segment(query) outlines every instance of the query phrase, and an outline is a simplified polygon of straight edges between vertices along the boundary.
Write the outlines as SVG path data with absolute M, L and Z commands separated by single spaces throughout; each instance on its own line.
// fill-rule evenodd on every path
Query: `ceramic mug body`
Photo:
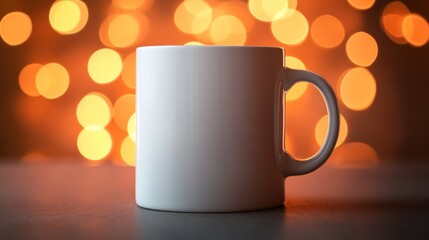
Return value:
M 136 144 L 137 148 L 136 171 L 136 201 L 139 206 L 151 209 L 171 211 L 198 212 L 221 212 L 255 210 L 274 207 L 284 204 L 284 177 L 276 159 L 275 116 L 275 89 L 279 74 L 283 67 L 284 52 L 282 48 L 268 47 L 187 46 L 155 46 L 137 48 L 137 80 L 136 101 L 137 123 Z

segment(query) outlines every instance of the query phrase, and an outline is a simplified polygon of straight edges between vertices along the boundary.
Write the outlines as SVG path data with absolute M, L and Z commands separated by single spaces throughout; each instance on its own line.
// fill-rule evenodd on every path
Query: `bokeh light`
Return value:
M 215 7 L 214 15 L 217 15 L 217 12 L 222 12 L 221 15 L 231 15 L 235 16 L 240 19 L 246 28 L 247 32 L 248 32 L 252 31 L 254 27 L 257 20 L 255 18 L 251 13 L 249 10 L 247 2 L 239 0 L 231 0 L 227 1 L 220 1 Z
M 122 160 L 128 165 L 131 166 L 135 166 L 136 158 L 136 145 L 134 141 L 130 139 L 131 138 L 127 136 L 122 142 L 120 151 L 121 153 Z
M 393 76 L 389 69 L 397 65 L 386 64 L 386 57 L 398 57 L 401 53 L 421 63 L 425 61 L 419 54 L 417 58 L 411 55 L 426 50 L 413 48 L 426 46 L 429 36 L 429 30 L 426 13 L 420 9 L 421 3 L 410 3 L 392 0 L 386 2 L 371 0 L 351 0 L 335 3 L 301 1 L 297 11 L 298 0 L 185 0 L 160 2 L 152 0 L 114 0 L 97 3 L 81 0 L 53 0 L 49 2 L 42 2 L 36 7 L 28 3 L 8 6 L 0 17 L 0 36 L 5 42 L 3 46 L 5 68 L 15 72 L 7 73 L 6 86 L 19 86 L 20 90 L 11 93 L 10 106 L 17 111 L 24 133 L 41 135 L 41 143 L 27 142 L 19 156 L 37 156 L 40 151 L 45 156 L 55 156 L 59 153 L 72 158 L 80 154 L 89 159 L 104 159 L 109 156 L 107 163 L 135 165 L 136 120 L 135 106 L 136 70 L 136 47 L 143 45 L 237 45 L 286 47 L 285 67 L 289 69 L 307 69 L 323 74 L 330 84 L 336 84 L 335 92 L 343 108 L 351 114 L 341 115 L 340 135 L 335 152 L 341 153 L 331 161 L 340 164 L 349 164 L 348 159 L 339 157 L 343 153 L 354 154 L 354 141 L 376 136 L 362 130 L 355 137 L 353 129 L 361 127 L 363 121 L 354 121 L 363 111 L 376 113 L 375 118 L 379 118 L 384 111 L 379 111 L 398 89 L 389 87 Z M 327 117 L 323 98 L 308 82 L 297 82 L 284 95 L 289 125 L 285 138 L 288 150 L 292 155 L 305 158 L 316 152 L 326 135 Z M 53 150 L 38 146 L 44 144 L 49 145 L 58 123 L 68 131 L 56 144 Z M 383 145 L 378 145 L 374 137 L 374 147 L 382 154 L 391 153 L 388 145 L 398 140 L 389 140 Z M 378 20 L 383 31 L 395 43 L 404 45 L 387 44 L 374 20 Z M 76 126 L 83 129 L 79 137 L 77 150 L 75 146 L 79 131 Z M 380 128 L 380 137 L 391 126 Z M 85 141 L 100 145 L 88 146 Z M 50 118 L 54 111 L 59 117 Z M 17 78 L 13 83 L 9 78 Z M 368 144 L 364 148 L 373 149 Z M 55 101 L 45 100 L 59 98 Z
M 410 14 L 409 10 L 401 1 L 395 1 L 390 3 L 385 7 L 383 11 L 381 20 L 382 26 L 384 30 L 390 39 L 396 43 L 403 44 L 407 42 L 404 38 L 402 28 L 402 24 L 403 20 L 406 15 Z
M 43 65 L 41 64 L 35 63 L 31 63 L 33 64 L 29 64 L 22 69 L 19 75 L 19 84 L 22 91 L 29 96 L 35 97 L 40 95 L 36 87 L 36 76 L 38 72 Z
M 61 34 L 73 34 L 78 32 L 83 29 L 86 24 L 88 20 L 88 9 L 85 3 L 79 0 L 58 0 L 52 3 L 49 13 L 49 20 L 50 24 L 54 30 Z
M 126 48 L 134 46 L 141 43 L 148 35 L 150 30 L 150 24 L 149 20 L 146 15 L 138 13 L 133 12 L 131 13 L 126 13 L 109 15 L 102 23 L 99 30 L 99 36 L 100 40 L 105 46 L 113 48 Z
M 138 9 L 140 11 L 146 11 L 152 7 L 154 0 L 112 0 L 112 4 L 117 7 L 126 10 L 134 10 Z
M 402 29 L 404 37 L 411 45 L 419 47 L 424 45 L 428 42 L 429 36 L 429 27 L 428 23 L 421 15 L 415 14 L 411 14 L 406 16 L 403 20 L 402 25 Z
M 121 57 L 119 53 L 111 49 L 104 48 L 96 51 L 92 54 L 88 62 L 88 72 L 91 78 L 97 83 L 101 84 L 105 84 L 109 83 L 113 81 L 118 77 L 121 72 L 122 68 L 122 61 Z
M 199 46 L 205 45 L 203 43 L 195 41 L 191 41 L 184 44 L 184 45 Z
M 128 135 L 135 143 L 136 139 L 136 114 L 134 113 L 129 119 L 127 126 Z
M 45 65 L 41 67 L 37 73 L 35 82 L 36 88 L 40 95 L 48 99 L 55 99 L 61 96 L 65 93 L 69 86 L 69 82 L 70 80 L 69 75 L 66 69 L 61 65 L 57 63 L 53 62 Z
M 318 122 L 315 129 L 315 137 L 317 142 L 319 146 L 323 146 L 322 145 L 326 137 L 328 126 L 328 119 L 329 121 L 328 115 L 324 115 Z M 337 147 L 342 144 L 345 140 L 348 134 L 348 125 L 344 116 L 340 114 L 340 126 L 338 138 L 336 145 L 336 147 Z
M 117 100 L 114 105 L 113 114 L 113 118 L 117 126 L 119 126 L 122 130 L 127 131 L 127 127 L 128 121 L 131 116 L 135 111 L 135 104 L 136 98 L 134 94 L 126 94 L 117 99 Z
M 23 43 L 28 39 L 31 34 L 32 30 L 32 23 L 30 17 L 26 14 L 22 12 L 12 12 L 7 14 L 1 19 L 0 24 L 0 35 L 3 40 L 9 45 L 14 46 L 19 45 Z
M 229 15 L 224 15 L 214 19 L 212 24 L 210 28 L 210 36 L 213 42 L 217 45 L 244 45 L 246 41 L 247 35 L 246 29 L 241 21 L 237 17 Z
M 136 56 L 135 52 L 133 52 L 126 57 L 123 62 L 123 66 L 122 70 L 121 75 L 123 81 L 126 86 L 132 89 L 135 89 L 136 85 Z
M 296 10 L 291 13 L 290 14 L 290 10 L 284 13 L 277 16 L 276 17 L 271 24 L 271 30 L 275 38 L 282 43 L 289 45 L 297 45 L 302 43 L 306 38 L 308 34 L 309 29 L 308 22 L 305 16 L 300 12 Z
M 353 7 L 359 10 L 365 10 L 370 8 L 374 5 L 375 1 L 376 0 L 348 0 L 348 3 Z
M 370 168 L 378 166 L 379 159 L 378 155 L 374 148 L 369 145 L 365 143 L 357 142 L 348 143 L 344 144 L 336 149 L 328 162 L 336 167 L 341 168 Z
M 364 110 L 371 106 L 375 98 L 377 89 L 376 82 L 373 76 L 369 70 L 360 67 L 356 67 L 346 71 L 342 76 L 340 80 L 340 85 L 339 89 L 342 102 L 349 108 L 353 110 L 359 111 Z
M 100 160 L 106 157 L 110 152 L 112 148 L 112 139 L 109 133 L 106 129 L 102 128 L 93 129 L 91 128 L 84 128 L 79 134 L 77 141 L 77 146 L 80 153 L 86 158 L 90 160 Z
M 286 101 L 294 101 L 298 99 L 302 96 L 303 96 L 305 92 L 308 87 L 308 83 L 306 82 L 299 82 L 295 84 L 286 92 Z M 286 56 L 285 59 L 285 64 L 287 68 L 304 70 L 306 69 L 304 63 L 299 59 L 295 57 L 291 56 Z
M 332 48 L 336 47 L 341 44 L 344 39 L 345 35 L 345 30 L 340 20 L 335 17 L 331 15 L 322 15 L 314 20 L 311 26 L 311 36 L 314 42 L 318 45 L 325 48 Z
M 288 1 L 286 0 L 249 0 L 248 2 L 248 6 L 250 11 L 254 17 L 261 21 L 268 22 L 272 21 L 279 13 L 285 12 L 288 8 Z
M 112 107 L 110 101 L 107 97 L 100 93 L 94 93 L 90 93 L 83 97 L 79 102 L 76 110 L 76 114 L 78 121 L 82 127 L 90 129 L 97 129 L 105 127 L 111 120 L 112 116 L 111 111 L 112 113 Z
M 139 33 L 139 25 L 136 19 L 132 15 L 128 14 L 121 14 L 114 17 L 110 23 L 108 29 L 108 36 L 110 41 L 114 46 L 119 47 L 127 47 L 133 44 L 137 40 Z
M 192 34 L 197 34 L 201 33 L 205 31 L 209 28 L 211 21 L 212 21 L 213 11 L 210 5 L 204 1 L 186 0 L 179 4 L 175 12 L 174 17 L 174 21 L 179 30 L 185 33 Z
M 367 33 L 363 32 L 357 32 L 352 35 L 347 41 L 346 46 L 346 52 L 348 57 L 353 63 L 357 65 L 366 67 L 371 65 L 376 59 L 378 54 L 378 47 L 377 43 L 373 37 Z

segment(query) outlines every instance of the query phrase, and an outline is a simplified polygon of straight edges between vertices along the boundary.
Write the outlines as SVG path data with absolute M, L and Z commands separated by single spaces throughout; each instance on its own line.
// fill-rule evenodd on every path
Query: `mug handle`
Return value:
M 275 151 L 277 163 L 283 176 L 285 177 L 305 174 L 313 171 L 320 167 L 328 158 L 335 147 L 339 131 L 339 112 L 336 98 L 332 89 L 326 81 L 321 77 L 311 72 L 303 70 L 298 70 L 287 68 L 283 68 L 279 73 L 276 84 L 275 91 L 275 98 L 274 107 L 275 105 L 274 121 Z M 284 148 L 284 134 L 285 122 L 283 118 L 284 98 L 285 91 L 289 90 L 294 84 L 301 81 L 311 83 L 317 87 L 322 94 L 326 104 L 328 113 L 328 127 L 327 136 L 323 144 L 320 149 L 316 154 L 305 161 L 299 161 L 293 158 Z

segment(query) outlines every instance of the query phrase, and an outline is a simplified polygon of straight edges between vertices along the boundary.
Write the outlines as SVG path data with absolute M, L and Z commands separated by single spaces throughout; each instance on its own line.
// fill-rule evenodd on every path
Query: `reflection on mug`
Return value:
M 252 212 L 207 214 L 166 212 L 156 211 L 147 209 L 139 208 L 136 214 L 138 239 L 238 239 L 281 239 L 285 236 L 284 229 L 286 210 L 282 207 L 267 210 Z

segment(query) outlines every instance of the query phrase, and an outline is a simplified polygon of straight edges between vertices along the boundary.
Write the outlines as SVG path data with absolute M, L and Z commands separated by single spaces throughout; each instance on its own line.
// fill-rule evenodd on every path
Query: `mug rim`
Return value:
M 249 49 L 253 48 L 270 49 L 278 49 L 283 50 L 285 49 L 281 47 L 269 46 L 252 46 L 248 45 L 244 46 L 224 45 L 150 45 L 146 46 L 141 46 L 136 48 L 137 50 L 142 49 L 161 48 L 208 48 L 236 48 Z

